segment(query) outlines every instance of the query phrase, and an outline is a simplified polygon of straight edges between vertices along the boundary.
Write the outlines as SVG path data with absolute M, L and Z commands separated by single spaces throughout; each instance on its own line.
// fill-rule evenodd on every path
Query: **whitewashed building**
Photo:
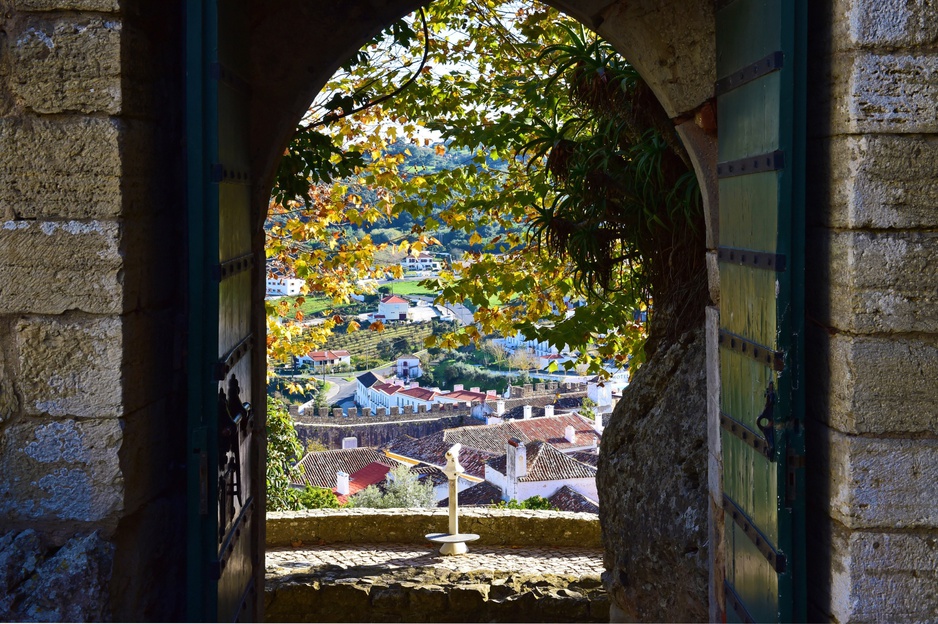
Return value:
M 266 296 L 296 296 L 301 294 L 302 288 L 306 280 L 295 278 L 272 278 L 268 277 L 266 281 Z

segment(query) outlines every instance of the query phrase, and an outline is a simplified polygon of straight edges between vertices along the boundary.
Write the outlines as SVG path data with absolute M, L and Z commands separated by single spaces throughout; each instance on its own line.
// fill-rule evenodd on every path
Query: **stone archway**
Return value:
M 259 222 L 266 211 L 269 189 L 279 158 L 310 103 L 334 71 L 383 27 L 423 4 L 415 0 L 375 3 L 368 11 L 359 5 L 315 9 L 298 0 L 281 0 L 254 8 L 251 36 L 251 139 L 252 169 L 257 177 L 253 201 Z M 715 124 L 710 119 L 715 79 L 715 21 L 713 4 L 699 0 L 579 3 L 556 1 L 547 2 L 599 32 L 633 63 L 657 95 L 690 154 L 705 196 L 707 247 L 713 251 L 717 245 L 716 142 Z M 708 553 L 706 476 L 707 468 L 706 430 L 703 419 L 688 418 L 684 432 L 695 452 L 680 461 L 679 473 L 693 474 L 690 487 L 675 487 L 677 502 L 655 516 L 664 524 L 693 506 L 693 511 L 685 520 L 695 527 L 693 531 L 653 531 L 661 545 L 648 541 L 641 550 L 651 552 L 642 565 L 650 568 L 642 589 L 615 592 L 631 616 L 707 618 Z M 684 373 L 679 391 L 686 409 L 696 409 L 701 417 L 706 413 L 704 343 L 702 326 L 694 339 L 683 342 L 669 357 L 681 359 L 686 350 L 686 367 L 697 367 L 695 375 Z M 625 553 L 607 554 L 608 584 L 620 589 L 626 576 L 638 580 L 641 575 Z M 679 575 L 687 581 L 673 584 L 665 571 L 648 563 L 652 561 L 691 562 Z M 637 506 L 609 493 L 610 510 L 631 510 Z M 624 514 L 623 523 L 634 524 L 637 516 L 653 512 L 654 503 L 646 502 L 640 511 Z M 621 531 L 614 511 L 603 516 L 610 534 Z M 660 384 L 673 374 L 674 362 L 657 369 Z M 655 557 L 654 552 L 674 549 L 673 541 L 679 541 L 680 556 Z M 633 491 L 656 487 L 652 480 L 618 488 Z M 715 269 L 709 285 L 712 299 L 718 300 L 719 285 Z M 603 483 L 611 490 L 624 473 L 612 471 Z M 637 606 L 653 602 L 672 606 L 670 612 Z M 619 537 L 606 540 L 607 550 L 622 550 Z M 667 410 L 682 403 L 677 397 Z M 618 442 L 619 452 L 629 452 Z M 660 601 L 653 594 L 669 596 Z

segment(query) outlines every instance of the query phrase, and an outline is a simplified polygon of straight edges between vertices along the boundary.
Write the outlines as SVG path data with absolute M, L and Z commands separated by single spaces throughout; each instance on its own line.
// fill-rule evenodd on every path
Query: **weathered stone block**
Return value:
M 109 12 L 117 12 L 121 6 L 118 0 L 12 0 L 12 4 L 13 8 L 21 11 L 66 11 L 70 10 L 79 11 L 89 11 L 106 13 Z
M 809 373 L 807 403 L 811 416 L 840 431 L 851 434 L 908 434 L 925 433 L 938 434 L 938 420 L 934 400 L 934 380 L 938 378 L 938 337 L 898 337 L 890 339 L 879 337 L 857 337 L 841 334 L 830 336 L 821 329 L 809 326 L 807 336 L 807 364 Z
M 930 0 L 836 0 L 834 10 L 837 15 L 846 15 L 847 19 L 843 23 L 843 34 L 838 42 L 839 47 L 884 47 L 888 48 L 915 47 L 938 42 L 938 20 L 934 20 L 934 7 Z
M 820 569 L 815 566 L 812 572 L 820 577 L 813 583 L 815 600 L 821 602 L 822 613 L 815 615 L 837 622 L 928 622 L 938 620 L 938 603 L 934 600 L 938 592 L 938 575 L 934 562 L 938 554 L 938 541 L 933 533 L 901 533 L 850 531 L 836 525 L 828 536 L 829 544 L 817 544 L 831 559 L 831 564 Z
M 9 426 L 4 432 L 0 462 L 0 472 L 4 477 L 0 482 L 0 515 L 15 521 L 35 523 L 39 527 L 43 521 L 65 520 L 98 523 L 105 521 L 116 524 L 116 514 L 122 508 L 123 484 L 118 456 L 122 436 L 120 423 L 115 419 L 73 420 L 69 419 L 21 423 Z
M 13 22 L 7 38 L 8 51 L 12 68 L 10 84 L 12 94 L 26 109 L 41 113 L 58 113 L 79 111 L 84 113 L 99 112 L 114 114 L 121 112 L 121 23 L 115 19 L 91 18 L 78 18 L 72 16 L 50 19 L 34 17 Z
M 4 363 L 4 355 L 2 346 L 5 342 L 7 338 L 4 328 L 0 328 L 0 425 L 12 417 L 19 409 L 19 400 L 15 392 L 13 381 L 12 368 L 7 368 Z
M 861 51 L 834 54 L 830 78 L 832 129 L 833 134 L 852 133 L 934 133 L 938 131 L 938 54 L 926 54 L 876 53 Z
M 120 226 L 115 222 L 92 221 L 43 222 L 27 221 L 5 221 L 0 228 L 0 313 L 27 313 L 58 314 L 70 309 L 93 313 L 117 313 L 122 308 L 122 259 L 119 253 Z
M 869 135 L 861 136 L 834 137 L 823 144 L 829 151 L 829 169 L 821 180 L 831 197 L 830 202 L 817 202 L 817 215 L 823 224 L 833 227 L 857 229 L 922 228 L 936 228 L 938 222 L 938 142 L 921 135 Z
M 121 374 L 122 326 L 118 318 L 87 318 L 70 316 L 65 318 L 26 317 L 15 324 L 15 343 L 19 355 L 17 384 L 23 399 L 23 412 L 34 415 L 97 417 L 117 417 L 123 414 Z
M 98 219 L 118 216 L 121 211 L 121 180 L 120 129 L 117 121 L 103 118 L 79 117 L 49 119 L 27 117 L 0 119 L 0 214 L 25 219 L 57 218 L 80 219 Z
M 33 577 L 21 589 L 24 599 L 18 610 L 18 615 L 25 621 L 103 621 L 109 618 L 110 599 L 109 588 L 115 546 L 104 540 L 96 532 L 87 536 L 79 536 L 71 540 L 40 566 Z
M 893 438 L 879 439 L 846 435 L 813 422 L 808 431 L 813 451 L 810 458 L 816 467 L 811 470 L 818 475 L 829 475 L 829 512 L 832 518 L 847 528 L 913 529 L 938 527 L 938 497 L 934 497 L 934 487 L 938 480 L 938 439 L 903 439 Z
M 807 298 L 809 313 L 824 324 L 857 333 L 902 332 L 938 332 L 938 273 L 934 268 L 938 263 L 938 232 L 882 232 L 813 230 L 809 235 L 809 263 L 822 269 L 809 274 L 809 287 L 813 292 L 830 294 Z

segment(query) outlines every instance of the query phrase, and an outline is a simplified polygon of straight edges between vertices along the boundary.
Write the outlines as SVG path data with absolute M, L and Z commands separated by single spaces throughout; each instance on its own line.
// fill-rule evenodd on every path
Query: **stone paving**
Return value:
M 433 568 L 440 571 L 467 572 L 482 570 L 544 575 L 573 576 L 598 576 L 603 572 L 602 551 L 597 549 L 566 547 L 515 547 L 473 546 L 470 542 L 468 554 L 459 556 L 441 556 L 438 551 L 438 546 L 429 544 L 334 544 L 277 548 L 268 548 L 266 555 L 267 578 L 332 566 L 347 570 L 359 567 L 382 571 L 406 568 Z

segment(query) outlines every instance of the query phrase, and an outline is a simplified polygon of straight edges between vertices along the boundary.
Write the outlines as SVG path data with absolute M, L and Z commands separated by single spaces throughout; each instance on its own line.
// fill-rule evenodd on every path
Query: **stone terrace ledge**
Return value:
M 445 621 L 549 621 L 553 622 L 608 621 L 609 603 L 600 579 L 603 567 L 600 530 L 597 516 L 583 513 L 468 508 L 460 511 L 460 531 L 480 534 L 480 540 L 471 543 L 468 555 L 445 557 L 423 537 L 428 533 L 446 531 L 447 510 L 413 509 L 375 510 L 358 509 L 268 513 L 267 519 L 267 559 L 266 616 L 268 621 Z

